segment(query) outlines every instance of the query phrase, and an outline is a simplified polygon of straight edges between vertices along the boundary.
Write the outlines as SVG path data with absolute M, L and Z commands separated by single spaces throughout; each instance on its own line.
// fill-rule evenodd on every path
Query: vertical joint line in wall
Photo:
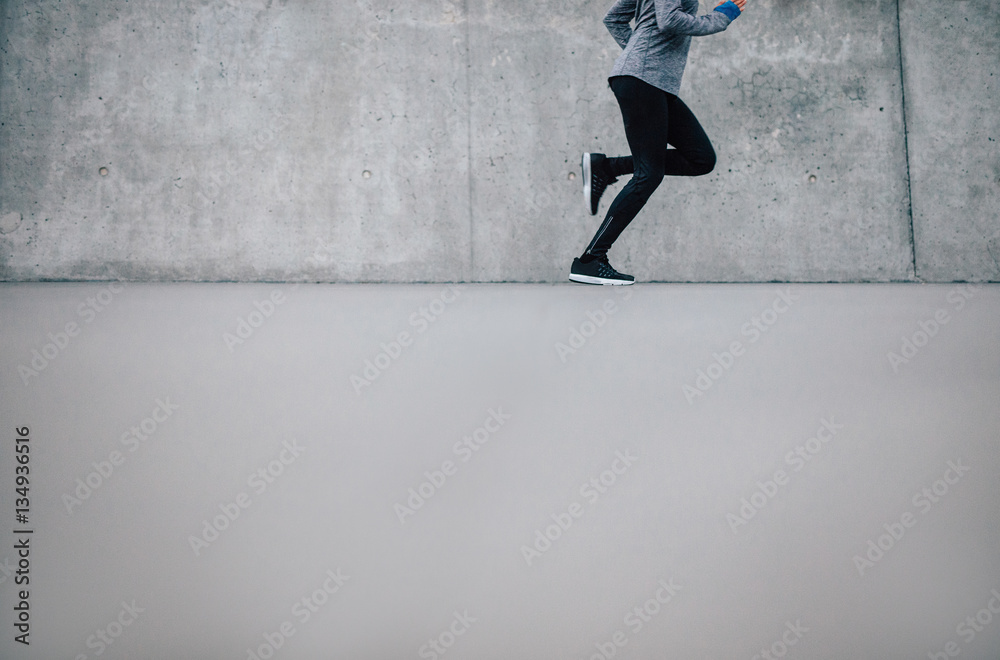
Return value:
M 901 95 L 901 110 L 904 145 L 904 153 L 906 168 L 906 192 L 908 205 L 909 234 L 911 246 L 911 266 L 914 278 L 919 280 L 917 269 L 912 188 L 911 182 L 910 159 L 908 144 L 908 132 L 905 91 L 905 73 L 903 55 L 901 10 L 900 5 L 903 0 L 896 0 L 897 20 L 897 31 Z
M 475 244 L 473 190 L 473 164 L 472 159 L 473 155 L 472 142 L 473 137 L 472 124 L 473 118 L 471 84 L 471 31 L 470 27 L 471 19 L 469 11 L 469 0 L 464 0 L 464 8 L 465 20 L 466 80 L 467 114 L 467 187 L 469 234 L 469 269 L 466 280 L 472 281 L 475 273 Z

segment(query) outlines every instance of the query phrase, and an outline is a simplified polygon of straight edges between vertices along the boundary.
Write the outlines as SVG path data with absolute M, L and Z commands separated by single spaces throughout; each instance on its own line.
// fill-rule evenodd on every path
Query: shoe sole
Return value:
M 611 285 L 615 286 L 620 285 L 630 285 L 634 284 L 634 281 L 610 279 L 596 277 L 577 274 L 570 274 L 569 279 L 574 282 L 597 285 Z
M 585 152 L 582 157 L 581 164 L 583 179 L 583 189 L 585 201 L 585 207 L 590 215 L 597 215 L 592 206 L 591 195 L 591 153 Z

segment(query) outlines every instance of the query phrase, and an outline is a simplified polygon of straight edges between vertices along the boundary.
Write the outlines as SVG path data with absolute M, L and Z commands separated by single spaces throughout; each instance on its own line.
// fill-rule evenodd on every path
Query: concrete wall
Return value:
M 361 0 L 346 2 L 267 0 L 52 2 L 3 1 L 0 76 L 0 279 L 75 279 L 391 281 L 565 281 L 571 259 L 583 249 L 601 220 L 584 211 L 578 170 L 582 150 L 627 154 L 620 114 L 605 77 L 619 51 L 600 21 L 611 1 Z M 1000 180 L 998 95 L 1000 10 L 991 0 L 940 3 L 927 0 L 752 0 L 745 14 L 724 33 L 695 40 L 681 94 L 714 141 L 719 158 L 715 173 L 694 180 L 667 180 L 611 252 L 614 265 L 647 281 L 787 281 L 1000 280 Z
M 902 20 L 903 52 L 906 80 L 906 105 L 918 276 L 934 281 L 982 279 L 996 281 L 1000 278 L 1000 4 L 986 0 L 976 0 L 941 3 L 924 0 L 903 2 Z

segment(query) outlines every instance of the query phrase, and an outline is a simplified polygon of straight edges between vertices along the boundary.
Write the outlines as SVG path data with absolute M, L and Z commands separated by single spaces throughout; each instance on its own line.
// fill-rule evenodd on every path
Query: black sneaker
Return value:
M 635 277 L 617 272 L 608 262 L 607 257 L 603 257 L 584 263 L 578 258 L 574 258 L 569 279 L 574 282 L 599 285 L 632 285 Z
M 581 161 L 583 186 L 586 207 L 591 215 L 596 215 L 600 198 L 607 187 L 617 181 L 617 177 L 609 175 L 606 171 L 606 155 L 596 153 L 584 153 Z

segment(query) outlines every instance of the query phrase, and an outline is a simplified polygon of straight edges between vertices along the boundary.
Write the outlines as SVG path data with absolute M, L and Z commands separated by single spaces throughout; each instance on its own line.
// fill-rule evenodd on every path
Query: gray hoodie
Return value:
M 678 95 L 692 37 L 713 34 L 725 30 L 732 21 L 727 15 L 718 11 L 712 11 L 705 15 L 696 16 L 699 5 L 698 0 L 617 0 L 603 20 L 613 37 L 624 50 L 615 63 L 610 76 L 626 75 L 633 76 L 674 95 Z M 629 26 L 631 19 L 636 19 L 634 30 Z

